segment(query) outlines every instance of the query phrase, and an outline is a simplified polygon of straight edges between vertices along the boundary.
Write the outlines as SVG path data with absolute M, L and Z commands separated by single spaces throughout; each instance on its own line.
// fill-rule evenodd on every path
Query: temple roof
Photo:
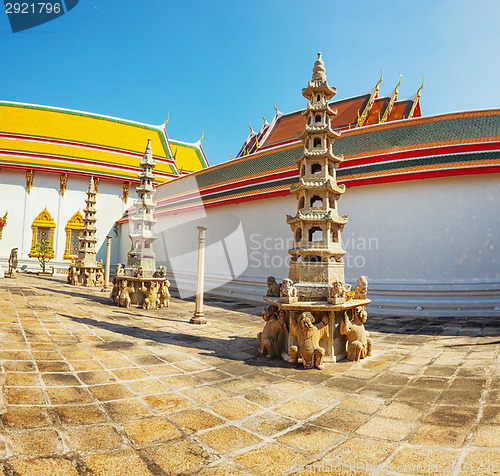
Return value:
M 41 170 L 71 174 L 92 175 L 103 178 L 136 182 L 140 169 L 139 165 L 149 138 L 156 163 L 156 182 L 162 183 L 178 176 L 181 169 L 186 173 L 206 168 L 208 164 L 200 143 L 190 144 L 177 141 L 170 141 L 164 125 L 156 126 L 100 115 L 71 110 L 28 104 L 0 101 L 0 166 L 25 169 Z
M 337 110 L 337 115 L 332 119 L 331 128 L 340 130 L 371 125 L 379 123 L 386 114 L 386 122 L 421 117 L 420 102 L 420 93 L 424 84 L 412 99 L 397 101 L 398 84 L 391 96 L 378 98 L 379 86 L 382 81 L 382 76 L 372 91 L 366 94 L 346 99 L 329 102 L 330 109 Z M 262 148 L 273 147 L 297 140 L 298 136 L 303 132 L 305 127 L 304 110 L 283 114 L 276 110 L 276 114 L 271 124 L 266 123 L 258 134 L 250 134 L 238 153 L 237 157 L 256 152 Z
M 343 131 L 341 137 L 334 142 L 333 153 L 344 155 L 344 160 L 337 170 L 337 182 L 349 187 L 420 179 L 500 172 L 500 109 L 438 115 L 377 124 Z M 255 153 L 199 171 L 188 177 L 177 179 L 158 187 L 156 216 L 200 208 L 223 206 L 250 201 L 290 195 L 290 186 L 299 182 L 299 172 L 294 160 L 303 153 L 303 146 L 299 141 L 261 150 Z

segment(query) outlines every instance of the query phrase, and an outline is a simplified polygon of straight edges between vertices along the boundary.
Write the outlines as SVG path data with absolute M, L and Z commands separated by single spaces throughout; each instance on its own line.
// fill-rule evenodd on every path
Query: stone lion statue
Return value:
M 170 283 L 168 280 L 164 280 L 166 281 L 161 282 L 159 288 L 159 302 L 158 306 L 159 308 L 166 307 L 170 307 L 170 300 L 171 296 L 169 291 Z
M 13 248 L 10 253 L 8 264 L 9 268 L 8 269 L 8 273 L 10 277 L 14 277 L 16 273 L 16 271 L 18 264 L 18 248 Z
M 159 266 L 155 272 L 153 273 L 153 277 L 158 278 L 163 278 L 166 276 L 167 268 L 164 266 Z
M 304 368 L 309 369 L 316 368 L 321 370 L 323 367 L 323 362 L 325 351 L 319 344 L 320 339 L 329 336 L 328 325 L 328 317 L 324 315 L 322 321 L 318 324 L 314 324 L 314 316 L 309 312 L 303 312 L 296 320 L 292 318 L 290 324 L 290 336 L 296 336 L 299 345 L 289 345 L 289 354 L 293 364 L 297 363 L 300 357 L 303 363 Z
M 270 360 L 271 358 L 280 356 L 280 348 L 279 335 L 285 331 L 284 313 L 279 311 L 279 309 L 275 306 L 269 306 L 264 309 L 262 316 L 266 323 L 262 331 L 257 334 L 257 337 L 260 343 L 259 354 Z
M 69 284 L 73 284 L 72 282 L 72 278 L 75 266 L 76 266 L 76 263 L 74 259 L 72 259 L 70 264 L 68 268 L 67 277 L 67 283 Z
M 96 270 L 92 268 L 89 269 L 84 271 L 85 279 L 85 286 L 90 287 L 95 286 L 96 284 Z
M 118 301 L 118 305 L 121 307 L 125 307 L 130 308 L 131 306 L 131 299 L 130 294 L 134 292 L 134 288 L 128 286 L 128 282 L 125 280 L 121 280 L 119 284 L 119 290 L 117 299 Z
M 110 294 L 110 297 L 112 301 L 112 303 L 117 304 L 118 304 L 118 297 L 120 288 L 118 279 L 116 277 L 114 278 L 113 279 L 113 286 L 112 290 Z
M 357 299 L 366 299 L 367 295 L 367 290 L 368 284 L 367 277 L 365 276 L 361 276 L 358 280 L 358 285 L 354 286 L 353 290 L 355 293 L 354 298 Z
M 357 361 L 371 355 L 372 345 L 372 340 L 365 329 L 364 324 L 367 319 L 367 313 L 364 306 L 357 306 L 354 310 L 354 319 L 351 321 L 346 311 L 341 319 L 340 328 L 340 333 L 347 336 L 347 359 L 350 361 Z
M 95 286 L 103 286 L 104 284 L 104 273 L 102 268 L 98 268 L 96 274 Z
M 80 269 L 79 270 L 75 263 L 72 267 L 71 280 L 71 284 L 77 286 L 79 285 L 79 283 Z
M 297 297 L 297 290 L 293 284 L 293 280 L 287 278 L 283 280 L 283 281 L 280 288 L 280 297 L 295 298 Z
M 124 269 L 122 264 L 118 263 L 116 266 L 115 271 L 115 276 L 124 276 Z
M 268 289 L 266 295 L 268 296 L 279 297 L 280 295 L 280 286 L 276 281 L 275 277 L 270 275 L 267 279 L 267 283 Z
M 153 281 L 149 283 L 149 286 L 143 285 L 141 286 L 140 290 L 145 296 L 142 306 L 142 308 L 148 310 L 153 309 L 157 309 L 159 301 L 158 296 L 159 283 Z
M 332 284 L 332 288 L 331 288 L 329 293 L 329 297 L 340 298 L 344 297 L 345 296 L 345 292 L 344 285 L 342 281 L 333 281 Z

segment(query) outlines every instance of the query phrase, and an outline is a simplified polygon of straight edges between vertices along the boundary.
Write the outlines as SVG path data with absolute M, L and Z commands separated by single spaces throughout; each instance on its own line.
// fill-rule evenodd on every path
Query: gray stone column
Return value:
M 198 256 L 197 277 L 196 300 L 194 316 L 191 318 L 190 323 L 195 324 L 206 324 L 207 322 L 204 316 L 203 307 L 204 283 L 205 252 L 205 232 L 207 228 L 202 226 L 198 226 L 199 235 L 198 240 Z
M 109 236 L 106 236 L 107 241 L 106 246 L 106 253 L 105 274 L 105 278 L 103 290 L 104 291 L 108 290 L 110 286 L 109 287 L 110 266 L 111 243 L 112 236 L 108 235 Z

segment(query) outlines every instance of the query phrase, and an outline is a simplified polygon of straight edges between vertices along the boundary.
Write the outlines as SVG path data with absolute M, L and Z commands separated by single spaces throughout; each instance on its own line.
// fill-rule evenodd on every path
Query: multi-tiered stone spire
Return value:
M 289 277 L 297 288 L 299 300 L 303 301 L 316 300 L 326 300 L 333 281 L 344 281 L 344 265 L 342 257 L 346 253 L 341 246 L 341 232 L 347 221 L 347 215 L 340 216 L 338 212 L 337 201 L 345 191 L 345 185 L 338 186 L 336 179 L 336 170 L 343 157 L 334 155 L 332 149 L 333 142 L 340 136 L 339 132 L 332 130 L 331 122 L 337 111 L 330 108 L 328 102 L 336 93 L 336 89 L 329 86 L 320 52 L 314 65 L 312 79 L 302 93 L 309 101 L 305 111 L 306 127 L 300 138 L 304 145 L 303 155 L 295 161 L 300 171 L 299 183 L 291 186 L 291 192 L 295 194 L 298 204 L 296 216 L 287 215 L 287 222 L 291 227 L 293 234 L 293 248 L 288 251 L 292 258 L 289 269 Z
M 140 185 L 136 189 L 139 198 L 134 203 L 136 210 L 135 214 L 131 219 L 132 232 L 129 235 L 132 242 L 131 250 L 128 255 L 126 274 L 135 276 L 139 267 L 142 267 L 144 276 L 151 276 L 155 270 L 156 266 L 155 261 L 155 254 L 153 250 L 153 244 L 158 235 L 154 231 L 154 226 L 157 220 L 153 216 L 156 205 L 153 199 L 155 192 L 153 170 L 156 164 L 153 158 L 150 139 L 148 142 L 143 158 L 140 163 L 142 171 L 138 176 L 141 181 Z
M 97 239 L 95 235 L 96 233 L 96 228 L 95 224 L 96 220 L 96 212 L 95 208 L 96 198 L 96 192 L 93 175 L 90 180 L 87 192 L 86 206 L 84 210 L 84 223 L 80 230 L 81 234 L 79 240 L 78 260 L 77 265 L 85 268 L 97 266 L 96 257 L 96 245 Z

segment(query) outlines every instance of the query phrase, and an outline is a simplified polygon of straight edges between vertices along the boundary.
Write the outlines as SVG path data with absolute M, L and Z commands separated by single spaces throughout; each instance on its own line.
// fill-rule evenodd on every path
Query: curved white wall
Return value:
M 348 253 L 344 258 L 346 281 L 354 283 L 360 275 L 368 276 L 372 312 L 441 315 L 461 313 L 500 316 L 500 178 L 498 173 L 411 181 L 349 188 L 339 202 L 339 214 L 349 214 L 349 220 L 342 234 L 343 245 Z M 156 227 L 159 237 L 155 245 L 157 264 L 168 264 L 184 294 L 194 290 L 197 234 L 196 225 L 207 225 L 207 247 L 206 289 L 224 295 L 238 293 L 243 297 L 259 300 L 265 291 L 265 278 L 271 274 L 280 279 L 288 276 L 288 250 L 291 242 L 291 233 L 286 221 L 286 214 L 296 214 L 296 202 L 293 195 L 159 217 Z M 121 233 L 121 260 L 126 262 L 126 253 L 130 245 L 127 233 Z

